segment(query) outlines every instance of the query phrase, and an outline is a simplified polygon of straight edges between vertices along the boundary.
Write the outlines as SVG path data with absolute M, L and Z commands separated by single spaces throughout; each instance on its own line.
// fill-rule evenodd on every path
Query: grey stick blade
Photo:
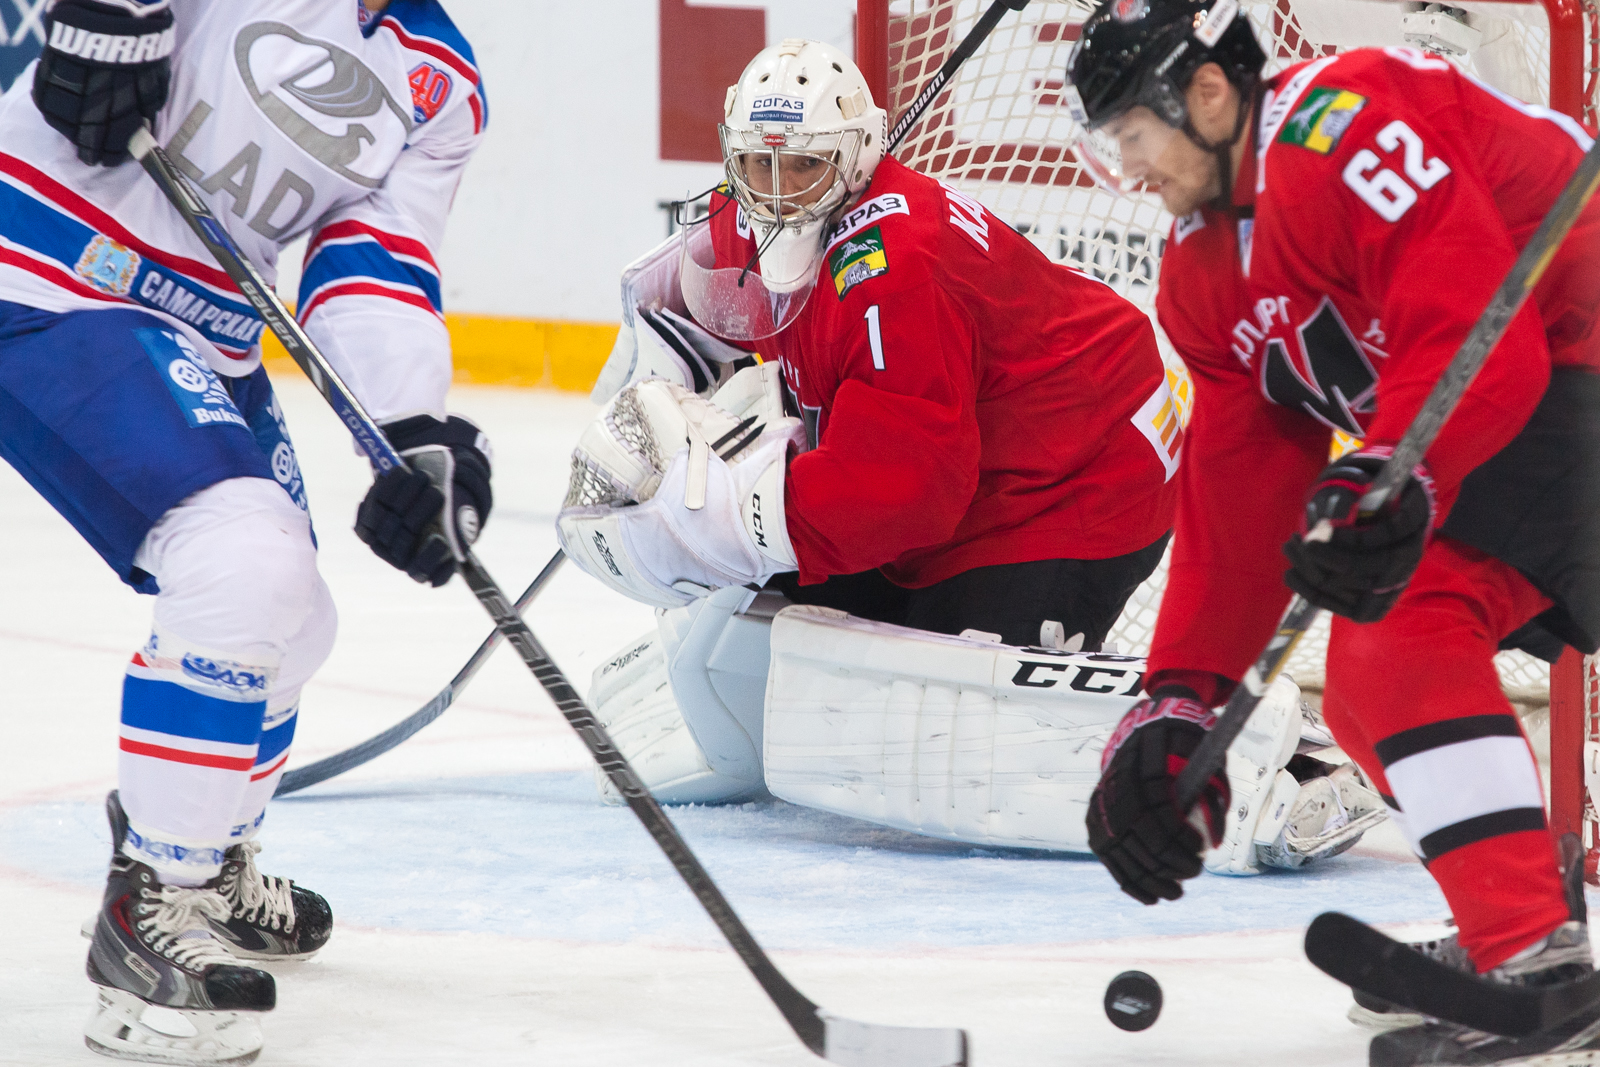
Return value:
M 965 1030 L 953 1028 L 925 1028 L 890 1026 L 862 1022 L 819 1011 L 825 1027 L 823 1058 L 842 1067 L 966 1067 L 968 1060 L 968 1039 Z

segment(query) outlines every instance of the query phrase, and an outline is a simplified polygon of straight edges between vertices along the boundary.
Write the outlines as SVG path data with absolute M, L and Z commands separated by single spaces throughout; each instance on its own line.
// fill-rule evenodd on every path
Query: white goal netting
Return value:
M 1036 1 L 1004 19 L 897 152 L 899 160 L 975 196 L 1052 258 L 1092 273 L 1147 312 L 1152 312 L 1169 217 L 1152 194 L 1115 198 L 1096 189 L 1064 146 L 1074 130 L 1059 96 L 1068 53 L 1092 4 L 1081 1 L 1050 3 Z M 1474 74 L 1525 100 L 1548 103 L 1550 34 L 1543 8 L 1535 4 L 1460 2 L 1449 7 L 1356 0 L 1245 0 L 1244 6 L 1268 56 L 1268 73 L 1351 46 L 1420 44 L 1457 50 L 1452 58 Z M 898 116 L 976 21 L 991 0 L 888 0 L 889 113 Z M 1111 637 L 1123 652 L 1147 652 L 1166 574 L 1165 563 L 1134 595 Z M 1514 702 L 1534 707 L 1548 702 L 1548 665 L 1522 653 L 1502 653 L 1497 661 L 1504 687 Z M 1328 632 L 1326 617 L 1298 648 L 1288 670 L 1303 689 L 1321 690 Z M 1181 365 L 1162 337 L 1163 353 L 1175 378 L 1183 376 Z M 1584 7 L 1593 27 L 1593 0 Z

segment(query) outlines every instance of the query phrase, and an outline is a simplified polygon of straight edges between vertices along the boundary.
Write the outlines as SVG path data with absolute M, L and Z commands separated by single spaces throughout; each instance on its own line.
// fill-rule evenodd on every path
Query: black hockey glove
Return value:
M 1308 494 L 1300 531 L 1283 546 L 1292 568 L 1285 574 L 1285 584 L 1312 603 L 1362 624 L 1383 619 L 1403 591 L 1420 562 L 1431 536 L 1435 508 L 1432 478 L 1420 463 L 1387 505 L 1374 515 L 1359 515 L 1358 504 L 1386 459 L 1389 449 L 1365 449 L 1339 459 L 1324 470 Z M 1328 540 L 1307 539 L 1324 519 L 1332 526 Z
M 486 437 L 471 420 L 453 415 L 443 422 L 430 415 L 417 415 L 382 424 L 385 435 L 411 468 L 408 472 L 392 471 L 376 479 L 357 511 L 355 532 L 380 558 L 417 580 L 438 587 L 447 583 L 486 522 L 492 506 L 490 448 Z
M 175 43 L 174 16 L 165 3 L 136 0 L 58 0 L 44 17 L 49 37 L 37 67 L 33 87 L 33 100 L 47 123 L 74 143 L 79 160 L 85 164 L 114 166 L 129 159 L 127 148 L 131 135 L 147 121 L 152 123 L 167 100 L 170 80 L 170 56 Z
M 1129 709 L 1110 738 L 1102 758 L 1101 778 L 1090 799 L 1087 819 L 1088 843 L 1125 892 L 1147 906 L 1161 899 L 1176 900 L 1183 894 L 1180 881 L 1200 874 L 1205 843 L 1199 830 L 1176 805 L 1176 781 L 1196 747 L 1217 719 L 1185 686 L 1165 686 Z M 1221 770 L 1208 779 L 1196 804 L 1213 846 L 1221 842 L 1231 794 L 1226 776 Z

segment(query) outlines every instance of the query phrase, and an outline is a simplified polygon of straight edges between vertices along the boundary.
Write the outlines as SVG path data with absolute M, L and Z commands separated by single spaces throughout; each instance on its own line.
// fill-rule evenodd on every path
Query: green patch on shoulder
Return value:
M 1315 87 L 1308 92 L 1304 100 L 1285 123 L 1277 139 L 1281 143 L 1292 144 L 1326 155 L 1335 149 L 1357 115 L 1367 103 L 1366 98 L 1350 91 L 1329 87 Z
M 829 255 L 828 264 L 838 295 L 842 299 L 855 285 L 889 272 L 880 227 L 874 226 L 842 241 Z

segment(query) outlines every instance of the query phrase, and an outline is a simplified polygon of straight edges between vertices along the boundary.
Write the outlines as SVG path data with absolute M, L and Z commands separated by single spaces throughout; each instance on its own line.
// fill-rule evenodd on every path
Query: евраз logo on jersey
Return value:
M 1331 153 L 1338 145 L 1343 136 L 1366 103 L 1366 98 L 1350 91 L 1328 87 L 1316 87 L 1308 93 L 1305 101 L 1285 123 L 1278 140 L 1282 143 L 1297 145 L 1324 155 Z
M 887 273 L 889 269 L 880 228 L 874 226 L 841 242 L 829 254 L 828 267 L 841 300 L 857 284 Z

